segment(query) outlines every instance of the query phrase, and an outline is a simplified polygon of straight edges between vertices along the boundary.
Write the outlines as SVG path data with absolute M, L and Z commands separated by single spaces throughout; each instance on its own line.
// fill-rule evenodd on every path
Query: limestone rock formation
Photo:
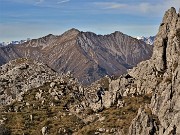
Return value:
M 179 35 L 180 27 L 180 13 L 176 13 L 176 11 L 174 8 L 170 8 L 165 14 L 155 41 L 155 44 L 152 58 L 147 62 L 144 64 L 148 63 L 148 71 L 147 69 L 143 71 L 142 72 L 142 67 L 138 66 L 138 67 L 130 72 L 131 75 L 134 75 L 135 78 L 142 79 L 140 75 L 141 74 L 147 75 L 145 77 L 150 79 L 151 80 L 158 80 L 159 83 L 148 82 L 149 85 L 145 85 L 151 88 L 150 85 L 154 85 L 155 87 L 153 91 L 153 94 L 151 102 L 151 109 L 153 114 L 157 116 L 160 122 L 159 129 L 159 134 L 180 134 L 180 110 L 179 106 L 180 102 L 179 97 L 180 90 L 179 89 L 179 67 L 180 63 L 179 59 L 180 55 L 179 56 L 180 48 L 180 33 Z M 143 65 L 144 63 L 141 63 L 141 66 Z M 147 74 L 143 74 L 145 73 L 149 73 Z M 156 75 L 157 77 L 153 76 Z
M 143 94 L 152 94 L 152 97 L 150 107 L 152 114 L 157 117 L 156 122 L 158 123 L 157 128 L 153 129 L 153 133 L 148 130 L 147 127 L 148 125 L 144 123 L 148 120 L 149 115 L 145 116 L 143 112 L 138 114 L 137 118 L 132 121 L 132 125 L 130 129 L 129 135 L 140 134 L 147 134 L 151 135 L 152 134 L 167 135 L 172 134 L 170 135 L 180 134 L 180 110 L 179 106 L 180 102 L 179 92 L 180 94 L 179 83 L 179 70 L 180 60 L 179 62 L 180 53 L 179 55 L 180 49 L 180 13 L 176 13 L 175 8 L 170 8 L 165 14 L 155 41 L 153 55 L 151 59 L 141 63 L 136 67 L 129 71 L 128 74 L 134 79 L 133 86 L 136 86 L 134 91 L 136 95 Z M 121 78 L 117 80 L 110 83 L 111 87 L 116 87 L 123 91 L 123 87 L 120 87 L 120 82 Z M 148 128 L 152 130 L 153 126 L 151 126 Z M 129 89 L 126 89 L 127 93 L 129 92 Z M 150 120 L 148 124 L 152 125 Z M 128 85 L 132 85 L 129 82 Z M 134 87 L 130 87 L 131 90 Z M 149 131 L 148 133 L 143 131 Z
M 15 100 L 21 101 L 23 97 L 21 96 L 28 90 L 43 85 L 43 84 L 52 80 L 57 76 L 57 73 L 56 73 L 46 65 L 42 64 L 43 63 L 38 63 L 32 60 L 21 58 L 22 59 L 17 59 L 10 62 L 0 67 L 0 104 L 8 104 Z
M 152 115 L 148 115 L 145 111 L 144 109 L 140 108 L 139 108 L 137 116 L 133 119 L 132 123 L 129 129 L 129 135 L 147 135 L 145 134 L 150 135 L 158 135 L 158 127 L 156 121 L 153 117 Z

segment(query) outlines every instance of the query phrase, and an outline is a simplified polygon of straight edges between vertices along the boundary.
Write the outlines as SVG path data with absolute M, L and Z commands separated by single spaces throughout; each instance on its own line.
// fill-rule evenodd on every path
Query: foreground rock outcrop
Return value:
M 153 93 L 150 106 L 152 114 L 156 115 L 159 121 L 158 129 L 157 133 L 162 135 L 175 134 L 180 134 L 180 96 L 179 97 L 180 91 L 180 85 L 179 81 L 180 72 L 179 74 L 180 68 L 180 53 L 179 55 L 180 49 L 180 13 L 176 13 L 176 11 L 174 8 L 170 8 L 165 14 L 155 41 L 155 45 L 152 58 L 149 61 L 143 62 L 136 68 L 133 69 L 129 74 L 138 80 L 142 80 L 144 78 L 149 80 L 147 81 L 145 80 L 142 84 L 144 83 L 144 88 L 141 89 L 152 89 Z M 142 68 L 146 66 L 146 71 Z M 151 80 L 151 83 L 148 81 Z
M 174 8 L 170 8 L 165 14 L 155 41 L 153 55 L 151 59 L 141 63 L 136 67 L 129 71 L 128 74 L 129 77 L 121 77 L 116 80 L 111 81 L 110 85 L 111 85 L 114 96 L 119 90 L 123 94 L 129 93 L 134 96 L 135 95 L 152 94 L 151 104 L 145 107 L 149 110 L 145 115 L 144 109 L 139 110 L 137 117 L 133 120 L 129 130 L 129 135 L 149 134 L 150 135 L 154 134 L 165 135 L 171 135 L 180 134 L 180 106 L 179 108 L 180 102 L 180 98 L 179 93 L 180 95 L 179 71 L 180 63 L 179 59 L 180 55 L 180 13 L 176 13 L 176 11 Z M 130 83 L 127 81 L 131 79 L 132 80 Z M 122 80 L 126 80 L 123 83 Z

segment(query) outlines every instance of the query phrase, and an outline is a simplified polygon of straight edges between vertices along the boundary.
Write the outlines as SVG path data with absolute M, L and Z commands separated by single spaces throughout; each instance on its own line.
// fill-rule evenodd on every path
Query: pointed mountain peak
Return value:
M 113 35 L 126 35 L 127 37 L 127 35 L 119 31 L 116 31 L 111 34 Z
M 176 14 L 176 9 L 173 7 L 172 7 L 167 11 L 170 12 L 168 11 L 172 12 L 175 12 Z
M 153 58 L 157 64 L 156 69 L 158 69 L 158 71 L 164 71 L 168 69 L 168 68 L 171 69 L 170 67 L 172 66 L 170 61 L 174 61 L 173 56 L 175 56 L 176 52 L 177 51 L 173 51 L 175 47 L 175 44 L 171 44 L 177 39 L 173 38 L 176 36 L 176 32 L 180 27 L 180 17 L 176 12 L 175 8 L 171 7 L 168 11 L 167 10 L 164 16 L 163 21 L 160 26 L 159 31 L 156 37 L 156 39 L 154 43 L 154 47 Z M 179 42 L 177 41 L 176 41 L 177 43 Z
M 119 31 L 115 31 L 114 34 L 123 34 L 123 33 Z
M 70 33 L 80 33 L 80 31 L 78 29 L 72 28 L 71 29 L 66 31 L 64 34 L 67 33 L 65 34 Z
M 78 35 L 80 32 L 78 29 L 73 28 L 63 33 L 61 36 L 65 37 L 69 37 L 67 38 L 71 37 L 71 38 Z

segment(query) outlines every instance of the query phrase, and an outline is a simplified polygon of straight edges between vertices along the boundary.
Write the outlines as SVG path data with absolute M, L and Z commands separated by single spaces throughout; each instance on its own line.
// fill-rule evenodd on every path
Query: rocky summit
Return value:
M 72 29 L 59 36 L 57 36 L 50 34 L 44 37 L 37 39 L 33 39 L 25 43 L 18 45 L 13 45 L 2 47 L 0 49 L 0 64 L 4 64 L 11 60 L 18 58 L 27 58 L 35 60 L 42 63 L 45 63 L 53 69 L 60 73 L 66 73 L 69 71 L 83 84 L 90 84 L 95 81 L 107 75 L 114 75 L 118 76 L 128 71 L 127 70 L 137 65 L 140 61 L 146 60 L 150 58 L 152 54 L 152 46 L 147 45 L 143 42 L 119 32 L 115 32 L 111 34 L 107 35 L 97 35 L 91 32 L 82 32 L 76 29 Z
M 1 89 L 0 94 L 0 134 L 5 135 L 78 135 L 180 135 L 180 68 L 180 13 L 176 13 L 175 8 L 170 8 L 165 14 L 154 43 L 154 48 L 152 57 L 148 60 L 141 62 L 127 73 L 117 77 L 112 77 L 106 76 L 93 83 L 89 86 L 82 86 L 74 76 L 69 72 L 66 74 L 59 74 L 46 65 L 32 60 L 22 58 L 11 61 L 1 67 L 0 86 Z M 77 31 L 73 30 L 72 38 Z M 49 37 L 56 39 L 57 38 L 51 35 Z M 37 48 L 37 43 L 33 45 Z M 42 42 L 46 48 L 45 42 Z M 68 31 L 65 35 L 69 33 Z

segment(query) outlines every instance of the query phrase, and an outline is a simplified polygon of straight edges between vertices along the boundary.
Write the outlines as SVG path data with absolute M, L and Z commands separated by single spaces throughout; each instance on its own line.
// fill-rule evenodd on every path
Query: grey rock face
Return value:
M 137 68 L 135 68 L 129 73 L 135 78 L 139 80 L 145 79 L 143 83 L 146 89 L 151 88 L 153 91 L 153 96 L 151 102 L 151 109 L 153 114 L 157 116 L 160 122 L 159 127 L 159 135 L 180 134 L 180 110 L 179 106 L 180 102 L 180 98 L 179 93 L 180 93 L 179 84 L 179 68 L 180 60 L 179 62 L 180 53 L 179 55 L 180 50 L 179 45 L 180 47 L 180 33 L 179 35 L 180 27 L 180 16 L 174 8 L 170 8 L 165 14 L 158 33 L 156 37 L 154 49 L 152 58 L 148 61 L 140 63 Z M 139 89 L 143 89 L 142 87 Z M 142 67 L 147 67 L 145 68 Z
M 177 14 L 175 9 L 173 8 L 172 8 L 166 12 L 164 16 L 163 21 L 161 25 L 155 42 L 155 46 L 153 55 L 152 60 L 157 71 L 163 71 L 163 75 L 162 82 L 156 87 L 155 92 L 155 93 L 152 98 L 151 106 L 153 114 L 157 115 L 160 121 L 162 127 L 160 129 L 161 133 L 166 135 L 167 134 L 180 134 L 180 108 L 176 105 L 180 104 L 179 95 L 178 95 L 180 92 L 179 87 L 179 66 L 180 62 L 179 59 L 180 43 L 179 39 L 180 35 L 179 36 L 180 24 L 180 19 L 179 14 Z
M 145 111 L 144 109 L 140 108 L 139 108 L 137 116 L 133 119 L 132 123 L 129 129 L 129 135 L 157 135 L 158 133 L 158 129 L 157 124 L 153 118 L 153 117 L 148 115 Z
M 16 100 L 20 101 L 24 98 L 22 96 L 26 91 L 40 86 L 47 82 L 48 82 L 54 79 L 57 75 L 55 72 L 45 65 L 41 63 L 38 63 L 32 60 L 25 59 L 21 58 L 23 59 L 17 59 L 6 64 L 0 67 L 1 68 L 0 73 L 0 88 L 1 92 L 0 97 L 0 104 L 8 104 Z

